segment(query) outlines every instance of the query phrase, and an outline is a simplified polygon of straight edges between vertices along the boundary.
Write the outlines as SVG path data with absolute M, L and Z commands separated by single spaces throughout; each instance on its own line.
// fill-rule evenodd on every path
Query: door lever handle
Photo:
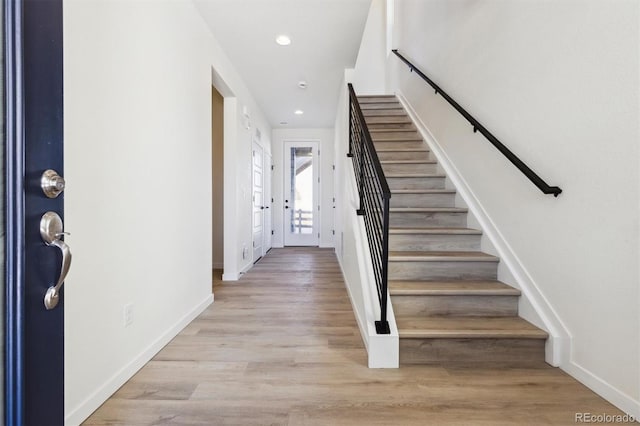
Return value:
M 49 287 L 45 295 L 44 302 L 46 309 L 50 310 L 56 307 L 59 301 L 59 292 L 69 271 L 72 257 L 69 246 L 63 241 L 59 239 L 56 239 L 49 245 L 57 247 L 62 251 L 62 265 L 60 275 L 56 284 Z
M 54 212 L 47 212 L 42 217 L 40 225 L 40 230 L 41 236 L 46 245 L 59 248 L 62 253 L 62 264 L 60 274 L 55 285 L 51 285 L 46 292 L 44 299 L 44 305 L 48 311 L 56 307 L 59 301 L 59 293 L 70 268 L 72 256 L 69 246 L 60 238 L 69 233 L 63 231 L 63 225 L 60 216 Z

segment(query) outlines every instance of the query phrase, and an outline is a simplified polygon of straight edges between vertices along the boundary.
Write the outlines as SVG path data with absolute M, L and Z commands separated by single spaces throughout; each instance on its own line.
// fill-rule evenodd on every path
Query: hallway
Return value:
M 209 425 L 381 425 L 478 424 L 495 425 L 534 424 L 575 424 L 575 413 L 618 414 L 622 413 L 560 370 L 546 365 L 531 369 L 479 369 L 472 366 L 404 366 L 399 369 L 376 370 L 367 368 L 367 356 L 333 250 L 297 247 L 272 250 L 237 282 L 214 281 L 215 302 L 174 339 L 84 423 L 90 425 L 204 424 Z

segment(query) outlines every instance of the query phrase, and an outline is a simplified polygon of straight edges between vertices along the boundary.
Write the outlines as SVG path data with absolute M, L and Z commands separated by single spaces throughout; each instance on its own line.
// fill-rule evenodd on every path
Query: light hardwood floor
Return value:
M 509 425 L 572 425 L 577 412 L 621 414 L 617 409 L 558 369 L 543 365 L 529 369 L 482 368 L 441 364 L 426 366 L 415 365 L 394 369 L 368 369 L 365 350 L 333 250 L 309 248 L 274 249 L 237 283 L 214 280 L 215 303 L 185 329 L 87 420 L 85 424 L 136 425 Z

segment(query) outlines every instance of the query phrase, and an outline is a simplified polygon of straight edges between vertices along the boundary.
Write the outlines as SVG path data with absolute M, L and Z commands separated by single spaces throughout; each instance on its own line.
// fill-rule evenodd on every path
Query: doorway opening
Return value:
M 211 89 L 212 135 L 212 241 L 212 267 L 214 271 L 214 275 L 221 275 L 224 264 L 224 98 L 213 85 Z
M 284 185 L 284 246 L 319 246 L 319 179 L 318 154 L 318 142 L 285 142 L 284 149 L 285 180 Z

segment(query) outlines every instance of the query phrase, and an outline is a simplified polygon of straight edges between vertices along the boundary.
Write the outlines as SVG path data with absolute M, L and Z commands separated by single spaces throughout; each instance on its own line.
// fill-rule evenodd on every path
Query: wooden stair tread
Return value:
M 393 117 L 398 119 L 396 120 L 391 120 L 385 121 L 379 119 L 388 118 L 392 116 L 366 116 L 365 117 L 365 121 L 369 121 L 369 119 L 375 119 L 380 121 L 372 121 L 371 124 L 381 125 L 382 124 L 412 124 L 412 121 L 408 118 L 403 117 L 405 116 L 393 116 Z
M 378 128 L 374 129 L 369 129 L 370 133 L 374 133 L 378 132 L 385 133 L 408 132 L 416 132 L 418 131 L 414 128 L 395 128 L 387 129 L 381 128 Z
M 520 291 L 497 280 L 475 281 L 426 281 L 394 280 L 388 282 L 390 295 L 419 296 L 520 296 Z
M 509 339 L 546 339 L 548 336 L 546 332 L 519 317 L 405 317 L 396 317 L 400 338 L 438 338 L 461 339 L 496 338 Z
M 500 258 L 483 252 L 473 251 L 390 251 L 388 256 L 389 262 L 466 262 L 470 261 L 475 262 L 498 262 Z
M 482 231 L 476 229 L 448 227 L 432 228 L 396 227 L 392 227 L 388 230 L 390 234 L 434 234 L 438 235 L 442 234 L 461 235 L 482 235 Z
M 389 173 L 384 175 L 387 178 L 441 178 L 445 178 L 446 176 L 445 174 L 441 173 Z
M 379 162 L 383 165 L 388 164 L 437 164 L 437 160 L 430 160 L 427 159 L 423 160 L 382 160 Z
M 395 101 L 396 102 L 388 101 L 390 102 L 373 103 L 375 102 L 363 103 L 360 108 L 364 111 L 365 110 L 392 109 L 403 109 L 402 105 L 399 102 Z
M 391 189 L 392 196 L 394 194 L 455 194 L 457 190 L 449 189 Z
M 392 94 L 387 94 L 389 95 L 357 95 L 357 99 L 360 100 L 364 99 L 381 98 L 387 98 L 396 99 L 396 96 Z
M 381 137 L 376 137 L 372 134 L 372 139 L 374 143 L 377 142 L 424 142 L 423 138 L 419 137 L 420 136 L 414 137 L 409 137 L 398 139 L 399 138 Z
M 376 147 L 376 152 L 429 152 L 429 149 L 425 146 L 420 146 L 418 147 L 409 147 L 411 148 L 405 147 Z
M 433 212 L 450 213 L 465 213 L 469 210 L 467 208 L 457 207 L 391 207 L 390 210 L 391 213 L 429 213 Z

